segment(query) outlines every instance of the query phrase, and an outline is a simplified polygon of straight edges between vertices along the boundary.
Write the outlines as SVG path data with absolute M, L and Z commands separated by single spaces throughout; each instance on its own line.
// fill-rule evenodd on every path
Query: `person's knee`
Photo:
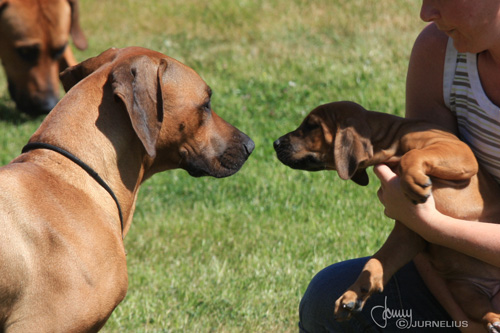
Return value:
M 323 297 L 318 287 L 311 283 L 301 300 L 299 307 L 299 326 L 301 332 L 319 332 L 326 331 L 325 328 L 324 321 L 329 317 L 328 312 L 333 318 L 333 309 L 329 305 L 329 300 Z M 327 310 L 331 308 L 331 311 Z
M 327 331 L 329 327 L 335 324 L 334 312 L 335 302 L 356 279 L 367 259 L 361 258 L 339 263 L 327 267 L 318 273 L 311 281 L 299 305 L 299 326 L 303 332 L 318 332 Z

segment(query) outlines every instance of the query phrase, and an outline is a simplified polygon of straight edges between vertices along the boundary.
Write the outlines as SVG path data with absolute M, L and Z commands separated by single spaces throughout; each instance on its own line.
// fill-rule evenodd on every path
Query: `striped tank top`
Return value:
M 486 95 L 481 84 L 477 67 L 477 54 L 467 53 L 458 53 L 450 37 L 447 47 L 444 72 L 444 100 L 447 107 L 455 114 L 458 124 L 459 137 L 471 147 L 480 165 L 484 168 L 500 183 L 500 108 L 492 103 Z

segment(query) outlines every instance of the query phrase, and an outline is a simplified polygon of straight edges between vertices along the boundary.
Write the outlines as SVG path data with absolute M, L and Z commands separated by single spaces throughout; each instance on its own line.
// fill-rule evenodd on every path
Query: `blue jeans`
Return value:
M 356 313 L 349 321 L 337 322 L 334 317 L 334 306 L 335 302 L 357 278 L 368 258 L 359 258 L 342 262 L 329 266 L 318 273 L 310 283 L 301 301 L 299 310 L 300 316 L 299 328 L 301 333 L 332 332 L 432 332 L 459 332 L 462 323 L 454 321 L 429 291 L 422 280 L 413 262 L 411 262 L 398 271 L 386 285 L 383 292 L 371 296 L 360 313 Z

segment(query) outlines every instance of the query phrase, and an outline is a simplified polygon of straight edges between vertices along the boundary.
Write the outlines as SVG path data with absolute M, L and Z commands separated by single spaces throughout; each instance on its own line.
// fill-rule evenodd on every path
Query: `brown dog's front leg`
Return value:
M 337 320 L 342 320 L 349 319 L 354 311 L 361 311 L 368 298 L 375 292 L 382 292 L 385 285 L 394 274 L 424 249 L 425 245 L 423 238 L 406 227 L 401 223 L 396 221 L 395 226 L 388 238 L 381 248 L 370 258 L 363 268 L 358 278 L 339 299 L 335 302 L 335 316 Z

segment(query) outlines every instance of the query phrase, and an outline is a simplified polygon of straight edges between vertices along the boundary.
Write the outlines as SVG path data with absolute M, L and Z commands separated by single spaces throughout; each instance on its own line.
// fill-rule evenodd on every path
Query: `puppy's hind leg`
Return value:
M 465 280 L 452 280 L 448 282 L 448 286 L 453 296 L 459 305 L 468 317 L 475 321 L 483 323 L 488 332 L 493 333 L 500 333 L 500 314 L 496 313 L 491 302 L 490 297 L 476 286 Z
M 385 243 L 367 262 L 361 272 L 358 278 L 339 299 L 335 302 L 335 316 L 337 320 L 342 320 L 349 319 L 354 311 L 361 311 L 368 298 L 374 293 L 378 292 L 382 292 L 385 285 L 396 272 L 411 260 L 420 252 L 425 248 L 425 241 L 417 234 L 406 227 L 400 222 L 396 221 L 395 226 Z

